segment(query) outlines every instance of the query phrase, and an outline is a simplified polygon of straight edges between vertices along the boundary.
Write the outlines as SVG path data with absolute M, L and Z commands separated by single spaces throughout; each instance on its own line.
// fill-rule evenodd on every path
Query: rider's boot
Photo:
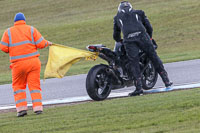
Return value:
M 127 96 L 134 96 L 143 95 L 142 85 L 141 78 L 140 78 L 136 80 L 135 81 L 136 90 L 133 92 L 128 94 L 130 95 Z
M 160 73 L 160 75 L 164 83 L 166 88 L 170 88 L 173 84 L 173 82 L 169 80 L 168 75 L 166 71 L 164 71 Z

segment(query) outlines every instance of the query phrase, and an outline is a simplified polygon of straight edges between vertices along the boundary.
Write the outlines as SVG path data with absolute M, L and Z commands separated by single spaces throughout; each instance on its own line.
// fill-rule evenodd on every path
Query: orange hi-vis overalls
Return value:
M 17 112 L 24 111 L 22 110 L 27 110 L 26 90 L 26 86 L 28 83 L 28 87 L 31 95 L 34 113 L 36 111 L 43 110 L 42 104 L 42 100 L 40 84 L 40 71 L 41 65 L 40 61 L 38 57 L 39 55 L 39 51 L 38 53 L 37 48 L 44 48 L 48 46 L 48 41 L 44 39 L 38 31 L 38 30 L 31 26 L 27 25 L 25 21 L 23 20 L 19 20 L 21 21 L 16 21 L 13 27 L 7 29 L 4 33 L 2 39 L 0 43 L 0 49 L 5 52 L 9 53 L 11 65 L 12 73 L 12 86 L 14 93 L 14 97 L 16 105 Z

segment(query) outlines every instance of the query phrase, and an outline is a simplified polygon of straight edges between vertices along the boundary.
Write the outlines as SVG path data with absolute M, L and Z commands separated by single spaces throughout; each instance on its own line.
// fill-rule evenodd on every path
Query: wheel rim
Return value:
M 143 74 L 143 81 L 145 82 L 146 86 L 151 88 L 154 84 L 156 77 L 156 73 L 155 69 L 151 63 L 150 62 L 147 68 L 146 68 Z
M 102 70 L 98 72 L 96 76 L 96 87 L 97 85 L 96 91 L 97 95 L 101 97 L 104 97 L 108 95 L 110 89 L 110 85 L 108 80 L 109 80 L 107 73 L 103 70 Z

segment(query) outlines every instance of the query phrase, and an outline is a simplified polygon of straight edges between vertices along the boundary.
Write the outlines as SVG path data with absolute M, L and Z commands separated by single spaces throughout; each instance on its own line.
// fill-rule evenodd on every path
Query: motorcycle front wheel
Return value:
M 152 89 L 155 85 L 157 81 L 158 77 L 158 75 L 157 71 L 156 71 L 154 66 L 153 65 L 151 61 L 150 61 L 147 67 L 144 71 L 142 75 L 142 83 L 143 89 L 147 90 Z
M 107 65 L 99 64 L 101 65 L 97 65 L 93 67 L 92 67 L 88 73 L 86 80 L 86 88 L 87 92 L 91 99 L 95 100 L 96 101 L 100 101 L 106 99 L 109 95 L 111 91 L 111 85 L 109 81 L 109 76 L 106 71 L 106 70 L 108 67 Z

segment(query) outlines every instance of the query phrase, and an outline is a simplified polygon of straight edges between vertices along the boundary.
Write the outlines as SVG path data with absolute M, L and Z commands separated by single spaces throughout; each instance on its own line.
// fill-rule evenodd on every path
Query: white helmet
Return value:
M 132 5 L 127 1 L 124 1 L 120 3 L 118 8 L 118 12 L 124 12 L 124 13 L 128 11 L 129 13 L 132 9 Z

